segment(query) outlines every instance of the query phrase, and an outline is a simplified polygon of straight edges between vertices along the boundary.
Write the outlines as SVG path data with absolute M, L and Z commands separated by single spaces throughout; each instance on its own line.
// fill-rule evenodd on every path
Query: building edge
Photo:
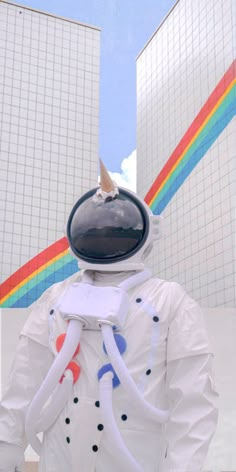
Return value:
M 82 26 L 86 27 L 99 31 L 101 31 L 101 28 L 96 26 L 81 22 L 61 16 L 53 14 L 54 13 L 45 12 L 45 11 L 30 7 L 31 6 L 24 5 L 6 0 L 0 0 L 1 3 L 3 3 L 14 6 L 24 9 L 39 13 L 41 14 L 55 18 Z
M 174 4 L 165 16 L 164 18 L 155 30 L 151 36 L 145 44 L 141 50 L 138 54 L 136 58 L 136 62 L 140 56 L 143 52 L 147 46 L 151 41 L 157 32 L 162 26 L 168 17 L 172 12 L 176 6 L 179 2 L 181 0 L 176 0 L 176 2 Z

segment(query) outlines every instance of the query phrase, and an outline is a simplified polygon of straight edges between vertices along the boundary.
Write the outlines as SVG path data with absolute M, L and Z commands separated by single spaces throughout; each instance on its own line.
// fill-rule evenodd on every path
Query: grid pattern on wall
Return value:
M 1 250 L 1 279 L 3 280 L 37 254 L 63 236 L 67 216 L 72 206 L 81 194 L 97 183 L 98 127 L 99 88 L 99 49 L 100 33 L 99 29 L 2 1 L 0 5 L 0 129 L 1 147 L 0 198 L 2 207 L 0 232 Z
M 158 29 L 137 59 L 137 120 L 138 192 L 144 197 L 153 182 L 201 108 L 236 57 L 234 38 L 236 30 L 236 21 L 235 8 L 232 0 L 218 0 L 206 2 L 191 2 L 187 0 L 179 0 L 159 29 Z M 236 122 L 234 117 L 227 126 L 171 200 L 163 212 L 165 219 L 165 237 L 156 249 L 153 261 L 154 271 L 159 277 L 180 282 L 192 296 L 206 306 L 234 306 L 236 298 L 235 291 L 235 276 L 236 272 L 235 245 L 236 137 L 235 139 Z

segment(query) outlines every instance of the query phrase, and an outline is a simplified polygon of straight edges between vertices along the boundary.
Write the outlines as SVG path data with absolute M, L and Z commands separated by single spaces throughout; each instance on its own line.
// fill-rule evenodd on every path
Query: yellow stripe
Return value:
M 231 90 L 236 82 L 236 79 L 233 79 L 233 80 L 219 100 L 213 108 L 209 115 L 206 118 L 196 133 L 192 138 L 188 145 L 179 157 L 178 159 L 163 181 L 153 197 L 149 202 L 149 206 L 151 206 L 157 196 L 164 186 L 166 182 L 174 171 L 178 165 L 180 161 L 188 151 L 191 146 L 206 125 L 207 123 L 220 105 L 226 96 Z
M 39 274 L 48 267 L 50 266 L 58 260 L 68 253 L 68 249 L 67 249 L 61 253 L 37 269 L 33 272 L 16 286 L 6 295 L 1 299 L 0 298 L 0 303 L 4 303 L 8 298 L 16 292 L 32 279 L 37 275 Z

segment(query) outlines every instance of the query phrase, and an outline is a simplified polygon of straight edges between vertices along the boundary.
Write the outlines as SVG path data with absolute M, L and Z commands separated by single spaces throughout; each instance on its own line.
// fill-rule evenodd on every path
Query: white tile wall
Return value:
M 3 1 L 0 5 L 0 145 L 1 162 L 0 185 L 2 207 L 0 231 L 2 272 L 1 277 L 2 281 L 35 255 L 63 236 L 64 225 L 71 207 L 80 195 L 97 183 L 98 127 L 100 30 L 94 28 L 48 15 Z
M 236 56 L 235 36 L 236 32 L 235 16 L 232 12 L 235 7 L 234 0 L 213 0 L 198 2 L 187 0 L 179 0 L 171 13 L 146 46 L 137 59 L 137 151 L 138 193 L 144 197 L 167 160 L 213 90 Z M 149 262 L 160 277 L 179 281 L 193 297 L 204 305 L 211 307 L 222 306 L 235 306 L 236 264 L 235 259 L 236 169 L 236 122 L 235 117 L 221 134 L 163 211 L 165 219 L 165 237 L 156 249 L 154 256 Z

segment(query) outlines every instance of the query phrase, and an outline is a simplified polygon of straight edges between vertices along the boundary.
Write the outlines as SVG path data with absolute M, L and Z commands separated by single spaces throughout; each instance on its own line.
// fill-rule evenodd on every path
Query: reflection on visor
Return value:
M 148 216 L 145 209 L 135 197 L 122 189 L 119 189 L 119 194 L 115 199 L 104 201 L 105 200 L 92 199 L 96 189 L 84 195 L 77 203 L 73 209 L 69 218 L 67 229 L 67 236 L 72 250 L 78 257 L 92 263 L 106 263 L 120 261 L 132 256 L 141 248 L 147 238 L 149 227 L 148 220 Z

